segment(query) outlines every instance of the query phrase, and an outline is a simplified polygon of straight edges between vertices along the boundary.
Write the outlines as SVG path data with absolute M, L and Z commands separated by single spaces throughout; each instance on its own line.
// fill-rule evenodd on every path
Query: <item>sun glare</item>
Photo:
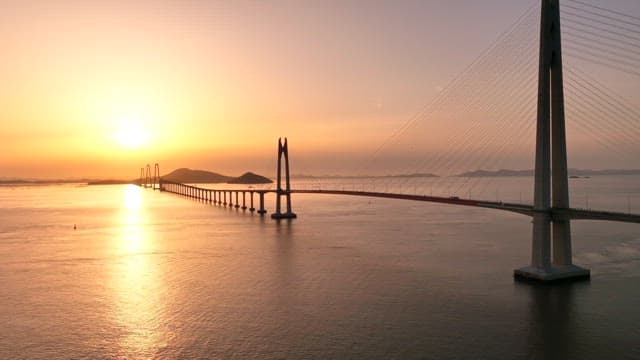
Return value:
M 148 143 L 149 139 L 149 133 L 147 129 L 142 125 L 140 121 L 133 120 L 131 121 L 122 122 L 119 128 L 114 135 L 114 137 L 117 142 L 121 147 L 129 149 L 135 149 L 140 148 L 144 146 Z

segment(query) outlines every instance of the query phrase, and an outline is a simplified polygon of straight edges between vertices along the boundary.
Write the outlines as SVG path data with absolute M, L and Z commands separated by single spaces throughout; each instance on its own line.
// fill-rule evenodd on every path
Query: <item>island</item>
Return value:
M 191 184 L 200 183 L 216 183 L 239 184 L 264 184 L 273 183 L 273 180 L 263 176 L 251 172 L 247 172 L 240 176 L 236 177 L 223 175 L 219 173 L 202 170 L 196 170 L 185 168 L 180 168 L 160 177 L 164 180 L 181 183 L 187 183 Z
M 246 173 L 236 178 L 231 179 L 226 183 L 231 184 L 264 184 L 273 183 L 273 180 L 257 174 L 250 172 L 246 172 Z

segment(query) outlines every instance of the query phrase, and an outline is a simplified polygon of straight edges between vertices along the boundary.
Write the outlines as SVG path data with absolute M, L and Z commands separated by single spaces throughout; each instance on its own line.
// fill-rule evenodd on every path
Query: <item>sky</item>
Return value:
M 136 177 L 144 164 L 160 162 L 163 173 L 178 167 L 207 169 L 235 176 L 247 171 L 274 173 L 278 136 L 288 136 L 294 173 L 332 174 L 349 173 L 373 155 L 378 148 L 440 92 L 536 1 L 523 0 L 379 1 L 70 1 L 0 0 L 0 129 L 0 178 Z M 634 0 L 607 1 L 606 5 L 640 15 L 640 5 Z M 435 121 L 431 134 L 446 133 L 446 125 Z M 579 165 L 601 167 L 607 164 L 583 162 Z M 525 162 L 519 168 L 532 168 Z

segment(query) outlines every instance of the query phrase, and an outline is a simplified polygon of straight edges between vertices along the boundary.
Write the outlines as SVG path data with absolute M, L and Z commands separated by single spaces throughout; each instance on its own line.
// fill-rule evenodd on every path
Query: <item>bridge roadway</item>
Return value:
M 372 192 L 360 191 L 334 190 L 291 190 L 291 193 L 308 194 L 324 194 L 358 196 L 382 198 L 409 200 L 465 206 L 485 208 L 507 211 L 529 216 L 533 216 L 536 211 L 532 205 L 526 205 L 514 203 L 481 200 L 465 199 L 457 197 L 441 197 L 435 196 Z M 611 221 L 633 223 L 640 223 L 640 215 L 635 214 L 571 208 L 565 209 L 553 208 L 550 215 L 553 218 L 561 219 L 566 218 L 578 220 L 596 220 Z M 268 192 L 275 192 L 274 189 Z
M 367 197 L 408 200 L 492 209 L 511 212 L 532 217 L 536 211 L 532 205 L 494 201 L 466 199 L 453 196 L 446 197 L 392 193 L 340 190 L 299 190 L 291 189 L 290 194 L 318 194 Z M 162 190 L 177 193 L 191 197 L 199 198 L 227 205 L 226 194 L 229 194 L 229 206 L 234 205 L 231 194 L 236 194 L 235 205 L 239 208 L 238 194 L 242 194 L 242 206 L 246 208 L 244 194 L 250 193 L 251 209 L 253 209 L 253 193 L 260 196 L 260 213 L 264 213 L 264 195 L 268 193 L 277 193 L 277 190 L 247 189 L 219 189 L 201 188 L 196 186 L 163 180 L 162 185 Z M 631 223 L 640 223 L 640 214 L 625 213 L 573 208 L 566 209 L 556 208 L 551 208 L 550 215 L 552 219 L 592 220 L 611 221 Z M 184 190 L 178 191 L 167 189 L 165 185 L 178 185 Z M 219 193 L 218 197 L 212 197 L 211 193 Z M 223 203 L 221 194 L 225 195 Z

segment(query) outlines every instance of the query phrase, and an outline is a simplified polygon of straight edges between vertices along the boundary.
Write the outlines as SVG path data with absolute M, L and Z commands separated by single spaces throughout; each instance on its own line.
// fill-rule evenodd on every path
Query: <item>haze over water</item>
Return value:
M 393 200 L 295 194 L 292 205 L 300 218 L 291 222 L 282 222 L 132 186 L 62 186 L 0 187 L 0 359 L 113 358 L 141 359 L 208 358 L 377 358 L 490 359 L 603 358 L 640 358 L 640 312 L 636 311 L 640 292 L 640 240 L 637 225 L 602 222 L 572 222 L 575 262 L 592 270 L 591 282 L 549 287 L 513 282 L 512 270 L 529 263 L 531 228 L 529 217 L 489 210 Z M 638 195 L 638 176 L 584 179 L 571 183 L 574 198 L 579 199 L 584 189 L 594 185 L 602 198 L 617 199 L 613 207 L 622 210 L 628 206 L 626 194 Z M 518 194 L 528 181 L 509 179 L 500 184 L 501 194 Z M 268 210 L 273 210 L 273 197 L 267 197 Z

